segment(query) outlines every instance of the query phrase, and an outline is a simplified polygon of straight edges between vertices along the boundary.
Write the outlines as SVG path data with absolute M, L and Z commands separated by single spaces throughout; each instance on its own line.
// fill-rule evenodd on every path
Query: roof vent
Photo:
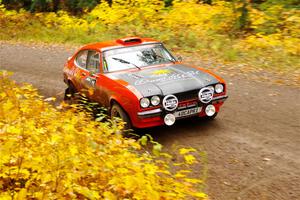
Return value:
M 116 42 L 120 44 L 125 45 L 140 43 L 142 42 L 141 38 L 137 37 L 129 37 L 125 38 L 117 39 Z

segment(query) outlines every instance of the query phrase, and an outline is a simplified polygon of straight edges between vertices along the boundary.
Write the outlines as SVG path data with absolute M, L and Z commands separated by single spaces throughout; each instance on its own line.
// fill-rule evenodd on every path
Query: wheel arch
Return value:
M 75 87 L 75 85 L 71 79 L 67 79 L 66 82 L 67 85 L 69 86 L 73 85 L 71 86 Z
M 111 98 L 110 101 L 109 106 L 110 104 L 109 111 L 110 112 L 113 105 L 114 104 L 118 104 L 123 110 L 129 118 L 131 121 L 131 118 L 127 111 L 124 109 L 124 105 L 123 107 L 122 104 L 115 98 Z
M 112 106 L 115 104 L 117 104 L 124 112 L 127 116 L 129 120 L 131 125 L 133 124 L 132 118 L 131 117 L 124 107 L 120 102 L 119 104 L 119 101 L 114 98 L 111 98 L 110 101 L 110 106 L 108 112 L 109 110 L 109 115 L 111 112 Z

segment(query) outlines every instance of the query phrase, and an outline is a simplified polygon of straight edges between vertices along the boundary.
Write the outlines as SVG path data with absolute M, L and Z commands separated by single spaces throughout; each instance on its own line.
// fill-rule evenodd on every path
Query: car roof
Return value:
M 111 41 L 107 41 L 90 44 L 87 45 L 81 48 L 81 50 L 88 49 L 94 49 L 98 50 L 103 51 L 116 48 L 133 46 L 138 45 L 153 43 L 160 43 L 160 42 L 151 38 L 130 37 L 124 37 L 126 38 L 122 38 L 115 40 Z

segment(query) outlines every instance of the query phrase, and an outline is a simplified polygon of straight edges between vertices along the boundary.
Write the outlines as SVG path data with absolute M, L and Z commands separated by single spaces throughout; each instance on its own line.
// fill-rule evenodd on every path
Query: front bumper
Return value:
M 140 112 L 138 112 L 138 115 L 140 118 L 147 117 L 145 118 L 158 116 L 162 113 L 163 110 L 160 108 L 156 108 L 158 109 L 151 110 Z
M 139 112 L 137 114 L 137 121 L 133 125 L 137 128 L 146 128 L 151 127 L 164 125 L 164 119 L 163 121 L 164 116 L 168 113 L 175 113 L 175 112 L 180 110 L 184 110 L 184 108 L 179 108 L 172 112 L 168 112 L 164 110 L 161 108 L 156 108 L 156 109 Z M 206 116 L 205 111 L 205 107 L 210 104 L 214 105 L 216 109 L 216 112 L 219 112 L 220 108 L 224 102 L 228 97 L 227 95 L 221 95 L 223 96 L 218 96 L 213 98 L 211 102 L 207 104 L 202 104 L 199 102 L 197 102 L 197 106 L 195 107 L 199 107 L 202 109 L 201 110 L 197 115 L 193 115 L 182 117 L 183 118 L 192 117 L 197 116 L 202 117 Z M 181 118 L 177 118 L 180 119 L 182 119 Z
M 218 96 L 213 98 L 212 101 L 212 103 L 217 102 L 223 102 L 229 97 L 226 95 L 221 95 L 223 96 Z

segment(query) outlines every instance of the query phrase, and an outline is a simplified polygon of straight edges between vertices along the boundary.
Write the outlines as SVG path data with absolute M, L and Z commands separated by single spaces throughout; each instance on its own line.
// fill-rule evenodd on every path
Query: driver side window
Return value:
M 82 50 L 84 51 L 79 52 L 76 58 L 76 64 L 80 67 L 85 69 L 86 67 L 87 56 L 88 52 L 87 50 Z
M 86 67 L 88 71 L 95 73 L 98 73 L 99 72 L 100 64 L 100 56 L 99 52 L 95 51 L 89 51 L 88 54 L 87 63 Z

